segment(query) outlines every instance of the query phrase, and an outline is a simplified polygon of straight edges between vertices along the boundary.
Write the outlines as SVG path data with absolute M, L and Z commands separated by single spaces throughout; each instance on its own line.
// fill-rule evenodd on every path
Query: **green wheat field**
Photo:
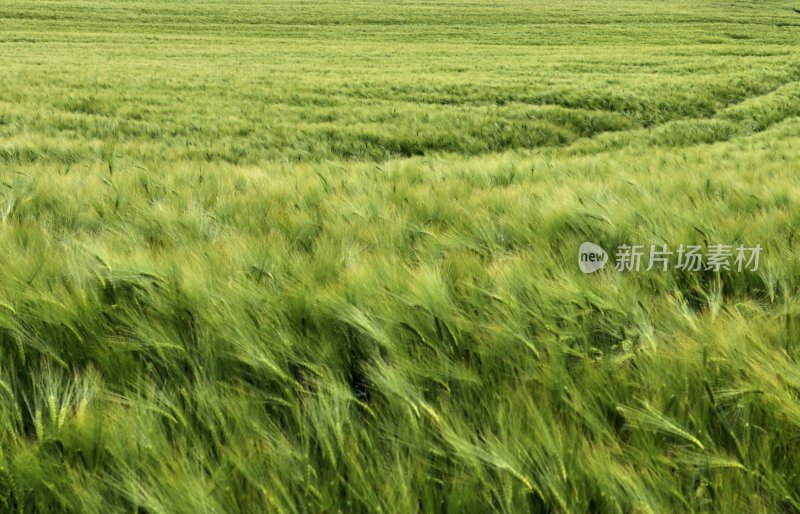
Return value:
M 0 4 L 0 512 L 5 513 L 714 513 L 799 513 L 800 506 L 800 4 L 797 0 L 434 0 L 3 0 Z M 613 250 L 623 244 L 709 246 L 721 243 L 762 247 L 757 269 L 616 270 Z M 577 248 L 586 240 L 607 249 L 612 262 L 594 274 L 580 272 Z

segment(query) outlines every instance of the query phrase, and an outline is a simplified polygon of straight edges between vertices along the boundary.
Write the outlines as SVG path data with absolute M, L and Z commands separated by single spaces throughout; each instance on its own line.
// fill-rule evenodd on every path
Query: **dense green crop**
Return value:
M 789 1 L 388 1 L 3 0 L 0 14 L 0 512 L 195 513 L 278 512 L 800 512 L 800 240 L 800 6 Z M 760 244 L 763 250 L 758 271 L 580 272 L 576 255 L 583 240 L 611 249 L 623 244 Z

